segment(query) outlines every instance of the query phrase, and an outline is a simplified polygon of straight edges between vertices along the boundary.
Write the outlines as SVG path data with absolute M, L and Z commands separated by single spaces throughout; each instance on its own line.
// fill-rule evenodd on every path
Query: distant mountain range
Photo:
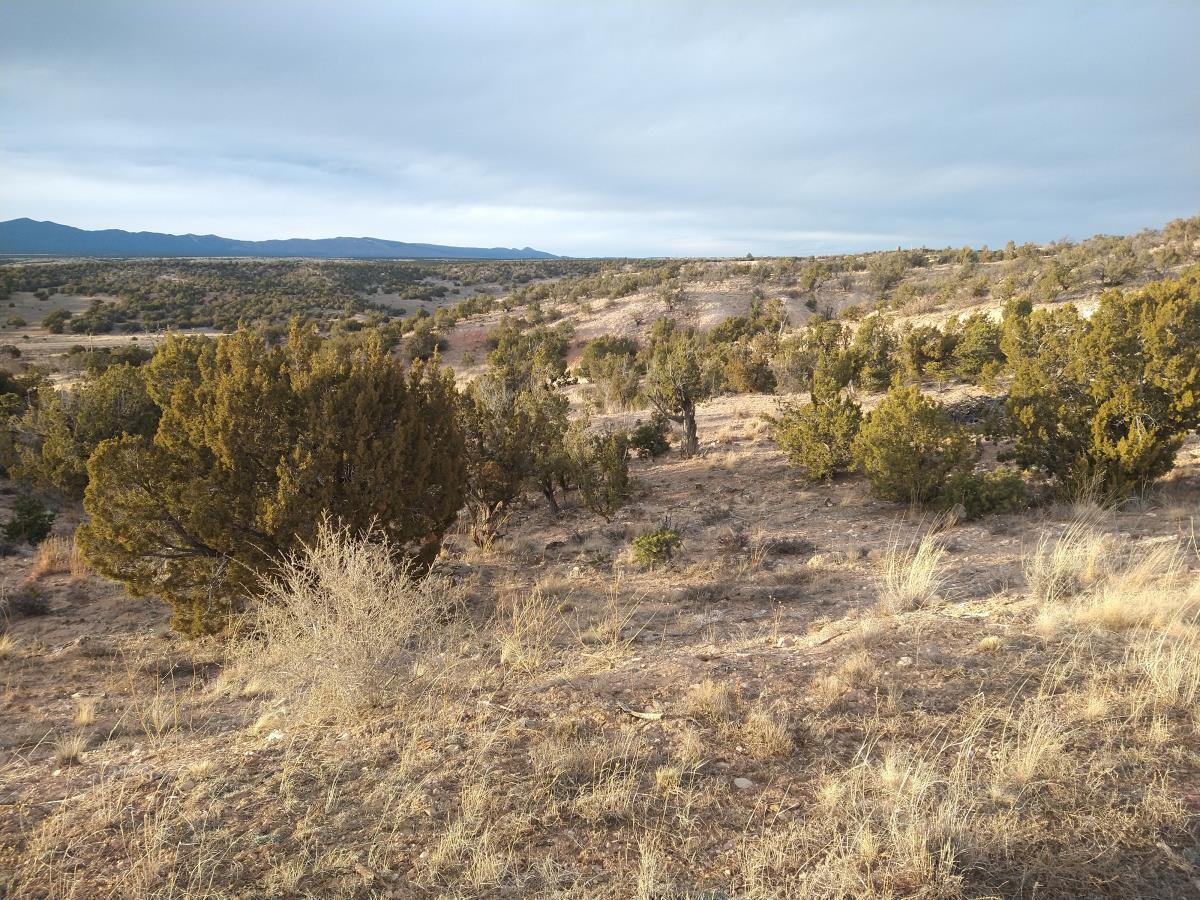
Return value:
M 215 235 L 177 235 L 149 232 L 132 232 L 114 229 L 89 231 L 48 221 L 19 218 L 0 223 L 0 254 L 17 255 L 132 257 L 261 257 L 439 259 L 555 259 L 556 255 L 530 248 L 476 248 L 400 242 L 364 237 L 339 237 L 323 239 L 288 239 L 253 241 L 236 240 Z

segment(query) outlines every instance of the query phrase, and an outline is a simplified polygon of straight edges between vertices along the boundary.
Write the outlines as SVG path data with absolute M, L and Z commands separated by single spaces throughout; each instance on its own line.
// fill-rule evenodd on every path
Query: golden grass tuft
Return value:
M 1097 519 L 1093 515 L 1073 520 L 1058 537 L 1047 531 L 1042 533 L 1032 553 L 1027 555 L 1024 562 L 1024 572 L 1030 594 L 1041 603 L 1060 602 L 1073 596 L 1098 581 L 1104 572 L 1106 555 L 1109 543 L 1105 535 L 1097 530 Z
M 977 650 L 986 653 L 993 653 L 998 652 L 1004 649 L 1006 645 L 1003 637 L 996 635 L 988 635 L 979 639 L 976 645 Z
M 15 657 L 20 653 L 20 644 L 18 640 L 9 633 L 0 634 L 0 659 Z
M 31 579 L 37 579 L 51 574 L 70 573 L 73 578 L 83 578 L 88 572 L 88 566 L 72 534 L 71 536 L 52 535 L 38 544 L 31 572 Z
M 1187 561 L 1178 543 L 1174 541 L 1142 550 L 1135 548 L 1122 560 L 1109 566 L 1109 570 L 1094 588 L 1077 601 L 1074 614 L 1077 621 L 1112 631 L 1118 631 L 1143 626 L 1159 628 L 1180 620 L 1194 620 L 1199 605 L 1197 596 L 1189 590 Z
M 738 737 L 749 755 L 754 759 L 765 760 L 790 756 L 796 748 L 790 726 L 786 718 L 760 705 L 756 705 L 749 713 L 738 731 Z
M 77 704 L 74 716 L 74 724 L 81 728 L 93 725 L 97 719 L 98 703 L 95 699 L 89 698 L 83 698 Z
M 74 734 L 61 737 L 55 741 L 53 749 L 55 764 L 62 767 L 73 765 L 81 761 L 83 755 L 87 748 L 87 742 L 85 736 L 78 734 Z
M 685 712 L 688 716 L 706 724 L 718 724 L 730 718 L 737 707 L 737 692 L 729 682 L 707 679 L 691 687 L 685 699 Z
M 898 534 L 894 536 L 885 554 L 880 582 L 879 606 L 885 613 L 896 614 L 926 606 L 940 596 L 944 588 L 946 577 L 942 564 L 946 551 L 935 535 L 928 530 L 923 534 L 918 531 L 906 543 Z

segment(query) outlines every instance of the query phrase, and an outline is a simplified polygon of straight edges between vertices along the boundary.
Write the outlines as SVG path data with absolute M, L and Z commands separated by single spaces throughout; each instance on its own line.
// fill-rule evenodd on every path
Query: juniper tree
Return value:
M 880 499 L 903 502 L 925 503 L 934 500 L 952 475 L 971 472 L 977 457 L 974 442 L 966 430 L 954 423 L 940 404 L 925 397 L 917 386 L 897 386 L 866 416 L 852 446 L 856 466 L 871 481 L 872 493 Z
M 60 390 L 45 384 L 31 394 L 28 407 L 14 426 L 17 462 L 13 467 L 13 475 L 75 499 L 82 497 L 88 481 L 87 460 L 104 440 L 124 434 L 152 436 L 157 428 L 160 409 L 149 395 L 142 370 L 128 365 L 117 365 L 86 379 L 76 389 Z
M 1061 489 L 1068 494 L 1095 489 L 1120 497 L 1143 489 L 1170 470 L 1185 435 L 1200 424 L 1200 268 L 1193 268 L 1180 278 L 1154 283 L 1136 292 L 1106 291 L 1091 319 L 1083 319 L 1072 307 L 1035 313 L 1029 318 L 1029 340 L 1015 343 L 1014 378 L 1008 402 L 1008 418 L 1016 443 L 1014 458 L 1023 465 L 1039 468 L 1056 478 Z
M 467 470 L 466 501 L 471 520 L 470 535 L 478 547 L 489 547 L 511 513 L 514 502 L 521 497 L 527 480 L 534 474 L 534 462 L 527 414 L 519 400 L 519 392 L 500 372 L 492 371 L 470 383 L 464 394 L 461 413 L 465 444 L 465 458 Z
M 566 450 L 571 466 L 571 476 L 579 490 L 581 500 L 585 508 L 609 521 L 627 500 L 632 490 L 628 472 L 629 438 L 627 433 L 618 431 L 588 432 L 584 423 L 576 423 L 567 434 Z
M 711 395 L 713 388 L 713 376 L 707 369 L 699 339 L 693 331 L 676 327 L 672 322 L 656 327 L 657 336 L 648 348 L 647 373 L 643 388 L 644 397 L 663 416 L 684 426 L 685 434 L 680 450 L 685 459 L 694 456 L 698 449 L 696 418 L 696 405 Z
M 873 391 L 882 391 L 887 389 L 896 370 L 897 337 L 887 322 L 881 315 L 874 315 L 865 319 L 857 329 L 851 347 L 856 378 L 863 388 Z
M 153 437 L 125 435 L 102 442 L 88 461 L 89 481 L 84 500 L 89 519 L 78 534 L 86 558 L 101 573 L 122 581 L 136 595 L 156 594 L 174 604 L 174 626 L 190 634 L 220 629 L 261 575 L 273 570 L 286 552 L 313 538 L 324 515 L 357 530 L 377 527 L 400 550 L 423 565 L 431 561 L 463 502 L 465 470 L 452 373 L 420 362 L 406 369 L 372 337 L 350 352 L 332 353 L 311 327 L 293 323 L 284 344 L 270 347 L 262 335 L 243 329 L 214 340 L 172 335 L 146 368 L 147 389 L 163 413 Z

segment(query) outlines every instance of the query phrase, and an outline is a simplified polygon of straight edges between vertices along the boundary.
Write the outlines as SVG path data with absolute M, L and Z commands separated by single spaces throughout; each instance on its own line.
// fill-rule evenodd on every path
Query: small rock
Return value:
M 744 777 L 736 777 L 733 781 L 734 786 L 739 790 L 748 790 L 754 787 L 754 783 L 751 779 Z
M 268 735 L 266 739 L 269 742 L 276 742 L 282 739 L 284 735 L 281 730 L 272 730 Z
M 911 657 L 907 656 L 902 656 L 897 662 L 897 667 L 907 667 L 912 665 L 913 661 Z

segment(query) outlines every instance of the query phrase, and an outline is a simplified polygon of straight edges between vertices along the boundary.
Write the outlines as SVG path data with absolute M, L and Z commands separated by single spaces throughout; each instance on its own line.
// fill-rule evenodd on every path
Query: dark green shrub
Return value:
M 631 490 L 628 468 L 628 437 L 620 432 L 588 434 L 577 428 L 568 436 L 567 447 L 571 477 L 579 491 L 583 507 L 609 521 L 629 497 Z
M 974 313 L 963 321 L 957 330 L 958 338 L 954 353 L 954 373 L 963 379 L 975 382 L 988 381 L 998 375 L 1004 363 L 1004 355 L 1001 349 L 1002 326 L 983 313 Z
M 941 404 L 926 398 L 916 386 L 893 387 L 881 402 L 866 418 L 853 444 L 852 450 L 856 466 L 871 482 L 872 494 L 881 499 L 900 502 L 927 503 L 937 499 L 945 484 L 953 474 L 971 472 L 977 456 L 973 438 L 964 428 L 955 424 Z
M 828 480 L 848 470 L 853 464 L 851 447 L 861 425 L 862 417 L 859 404 L 844 394 L 838 393 L 831 396 L 814 395 L 810 403 L 785 409 L 779 418 L 772 421 L 772 434 L 779 446 L 787 453 L 790 464 L 799 469 L 804 477 L 811 481 Z
M 62 334 L 68 321 L 72 318 L 72 313 L 64 309 L 56 309 L 44 317 L 42 324 L 45 329 L 51 333 L 56 334 Z
M 1014 319 L 1011 346 L 1014 377 L 1007 406 L 1008 424 L 1017 444 L 1012 456 L 1021 466 L 1039 468 L 1054 477 L 1065 495 L 1097 491 L 1116 499 L 1138 492 L 1171 470 L 1184 437 L 1200 424 L 1200 267 L 1194 267 L 1181 278 L 1165 280 L 1128 294 L 1112 289 L 1101 296 L 1099 308 L 1086 320 L 1071 307 L 1032 313 L 1020 326 Z
M 1004 468 L 989 472 L 954 473 L 947 481 L 938 498 L 939 505 L 946 510 L 960 505 L 967 519 L 973 519 L 992 514 L 1017 513 L 1028 507 L 1030 500 L 1028 488 L 1019 473 Z
M 220 629 L 261 577 L 273 573 L 284 555 L 313 539 L 325 515 L 356 532 L 376 527 L 400 554 L 422 565 L 432 562 L 464 502 L 467 461 L 461 425 L 463 402 L 448 371 L 418 363 L 406 369 L 372 337 L 350 354 L 333 353 L 310 326 L 296 322 L 283 346 L 268 347 L 262 337 L 244 328 L 215 340 L 171 335 L 145 368 L 148 390 L 163 412 L 153 439 L 131 434 L 103 441 L 89 459 L 85 507 L 90 519 L 76 533 L 86 559 L 100 574 L 120 580 L 136 595 L 159 596 L 175 605 L 174 627 L 191 634 Z
M 575 369 L 582 375 L 592 381 L 596 381 L 605 375 L 608 361 L 612 356 L 629 360 L 635 360 L 641 348 L 638 342 L 632 338 L 609 335 L 603 335 L 588 342 Z
M 656 414 L 647 422 L 637 421 L 629 434 L 629 447 L 639 459 L 655 458 L 668 452 L 671 446 L 668 439 L 669 429 L 669 424 L 665 417 Z
M 34 496 L 27 493 L 18 496 L 14 502 L 13 513 L 4 529 L 5 538 L 16 541 L 24 540 L 35 546 L 49 536 L 55 517 L 55 513 L 47 509 L 43 503 Z
M 907 327 L 900 337 L 898 355 L 900 368 L 904 378 L 911 381 L 918 381 L 925 376 L 940 380 L 948 374 L 957 339 L 956 335 L 930 324 L 912 327 Z
M 777 379 L 771 367 L 769 358 L 747 343 L 739 343 L 730 347 L 726 353 L 723 375 L 727 389 L 734 393 L 774 393 L 777 386 Z
M 634 559 L 641 565 L 648 568 L 670 561 L 682 545 L 682 538 L 678 531 L 668 526 L 663 526 L 655 530 L 638 536 L 631 542 Z
M 44 489 L 56 491 L 75 499 L 81 498 L 87 485 L 87 460 L 104 440 L 127 434 L 151 437 L 157 428 L 160 410 L 149 394 L 142 369 L 123 364 L 108 368 L 99 374 L 87 376 L 79 386 L 68 392 L 58 391 L 48 385 L 29 395 L 29 407 L 16 423 L 18 465 L 14 465 L 14 474 Z
M 857 383 L 867 390 L 882 391 L 887 389 L 897 368 L 896 357 L 898 346 L 896 335 L 882 316 L 874 315 L 865 319 L 855 333 L 851 349 L 854 359 Z

